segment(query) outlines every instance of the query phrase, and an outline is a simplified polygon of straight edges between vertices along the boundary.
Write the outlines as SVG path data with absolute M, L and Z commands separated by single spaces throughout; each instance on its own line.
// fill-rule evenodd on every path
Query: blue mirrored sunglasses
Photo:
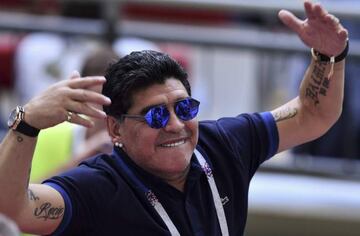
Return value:
M 166 105 L 153 106 L 155 107 L 150 108 L 144 116 L 138 115 L 133 115 L 125 114 L 121 116 L 121 121 L 126 118 L 130 118 L 137 119 L 141 121 L 145 121 L 151 128 L 159 129 L 166 126 L 170 118 L 170 113 L 166 106 Z M 189 97 L 182 100 L 180 100 L 174 103 L 174 110 L 177 117 L 183 121 L 187 121 L 192 119 L 196 117 L 198 113 L 199 109 L 200 102 L 195 99 Z

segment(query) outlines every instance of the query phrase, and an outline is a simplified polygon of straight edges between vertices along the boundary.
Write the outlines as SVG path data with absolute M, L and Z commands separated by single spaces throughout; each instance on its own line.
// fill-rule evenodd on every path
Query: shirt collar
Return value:
M 139 179 L 148 187 L 156 192 L 156 189 L 160 190 L 164 190 L 168 192 L 181 192 L 176 189 L 160 178 L 148 172 L 139 166 L 120 148 L 114 147 L 113 151 L 117 153 L 119 157 L 124 161 L 128 168 L 130 168 Z M 186 180 L 185 187 L 185 191 L 195 182 L 200 178 L 201 174 L 205 174 L 204 173 L 194 154 L 193 154 L 190 161 L 190 169 Z

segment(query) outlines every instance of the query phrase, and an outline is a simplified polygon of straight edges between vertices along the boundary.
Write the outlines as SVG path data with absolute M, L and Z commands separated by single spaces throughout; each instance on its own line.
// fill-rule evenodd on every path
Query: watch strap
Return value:
M 349 40 L 346 41 L 346 46 L 344 50 L 338 56 L 334 57 L 330 57 L 321 53 L 317 51 L 313 48 L 311 50 L 312 56 L 313 56 L 315 60 L 322 62 L 332 62 L 332 60 L 336 63 L 341 61 L 346 58 L 347 55 L 349 50 Z
M 28 124 L 23 120 L 21 120 L 17 126 L 15 130 L 21 133 L 31 137 L 37 137 L 40 131 L 39 129 L 33 127 Z
M 24 107 L 20 106 L 17 106 L 16 109 L 17 110 L 16 119 L 15 123 L 10 127 L 8 127 L 18 132 L 31 137 L 37 137 L 40 131 L 41 130 L 34 127 L 33 127 L 26 123 L 24 119 L 25 114 L 25 110 Z

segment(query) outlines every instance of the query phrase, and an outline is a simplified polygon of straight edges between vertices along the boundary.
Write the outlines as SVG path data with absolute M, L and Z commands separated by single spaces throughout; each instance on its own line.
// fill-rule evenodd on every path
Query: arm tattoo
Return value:
M 33 201 L 36 201 L 40 199 L 38 196 L 36 196 L 34 192 L 30 189 L 28 189 L 28 198 Z
M 43 219 L 44 221 L 49 220 L 54 220 L 58 219 L 63 216 L 64 212 L 64 207 L 53 207 L 51 203 L 47 202 L 44 203 L 38 207 L 35 208 L 34 212 L 34 216 L 38 219 Z M 33 201 L 37 201 L 41 199 L 37 196 L 35 194 L 31 189 L 28 189 L 28 195 L 29 199 Z
M 18 142 L 22 142 L 23 141 L 23 137 L 21 136 L 17 136 L 17 140 Z
M 289 119 L 297 115 L 297 110 L 298 109 L 294 108 L 287 107 L 287 108 L 277 111 L 274 114 L 274 118 L 276 122 L 279 122 L 284 120 Z
M 326 96 L 327 96 L 327 92 L 329 88 L 330 82 L 329 78 L 326 78 L 325 72 L 327 63 L 319 62 L 315 62 L 311 75 L 310 80 L 305 91 L 305 96 L 311 99 L 315 106 L 319 104 L 320 102 L 319 95 Z
M 51 203 L 47 202 L 45 202 L 39 207 L 35 208 L 34 212 L 34 216 L 39 219 L 43 219 L 44 221 L 49 220 L 54 220 L 58 219 L 63 216 L 64 212 L 64 207 L 53 207 Z

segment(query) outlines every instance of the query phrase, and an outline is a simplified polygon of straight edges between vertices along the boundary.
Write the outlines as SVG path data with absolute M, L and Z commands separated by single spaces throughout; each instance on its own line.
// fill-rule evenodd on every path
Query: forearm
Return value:
M 320 135 L 331 127 L 337 120 L 341 114 L 342 108 L 344 88 L 344 76 L 345 60 L 334 64 L 333 75 L 329 78 L 328 78 L 331 68 L 330 63 L 323 63 L 316 61 L 313 59 L 309 67 L 306 72 L 300 87 L 299 100 L 300 98 L 299 107 L 299 116 L 302 120 L 303 125 L 319 131 Z
M 308 47 L 313 49 L 313 58 L 301 84 L 299 96 L 286 104 L 272 111 L 272 113 L 277 123 L 279 138 L 279 145 L 278 152 L 312 140 L 324 134 L 337 120 L 342 112 L 342 108 L 344 88 L 344 78 L 345 58 L 348 52 L 348 31 L 340 24 L 340 20 L 333 15 L 328 13 L 321 5 L 310 1 L 304 1 L 304 7 L 307 19 L 301 20 L 289 11 L 283 10 L 279 11 L 279 16 L 283 23 L 293 30 Z M 332 67 L 330 61 L 338 61 Z M 319 61 L 329 61 L 326 64 Z
M 12 218 L 15 218 L 17 214 L 28 200 L 27 193 L 32 158 L 34 151 L 37 139 L 29 137 L 14 131 L 9 131 L 8 133 L 0 145 L 0 187 L 1 191 L 0 198 L 0 212 L 4 213 Z
M 344 85 L 344 61 L 335 64 L 333 76 L 328 81 L 327 76 L 330 69 L 330 64 L 325 65 L 312 61 L 306 72 L 300 87 L 299 96 L 282 106 L 272 111 L 272 113 L 277 124 L 279 135 L 279 145 L 278 152 L 288 149 L 300 144 L 316 139 L 325 133 L 336 121 L 340 115 L 342 110 L 343 93 Z
M 0 145 L 0 187 L 1 191 L 0 198 L 0 212 L 14 220 L 22 231 L 42 235 L 47 235 L 53 232 L 59 225 L 63 216 L 65 206 L 61 195 L 57 191 L 46 185 L 39 185 L 29 184 L 29 180 L 32 158 L 36 143 L 36 138 L 32 138 L 10 130 Z

